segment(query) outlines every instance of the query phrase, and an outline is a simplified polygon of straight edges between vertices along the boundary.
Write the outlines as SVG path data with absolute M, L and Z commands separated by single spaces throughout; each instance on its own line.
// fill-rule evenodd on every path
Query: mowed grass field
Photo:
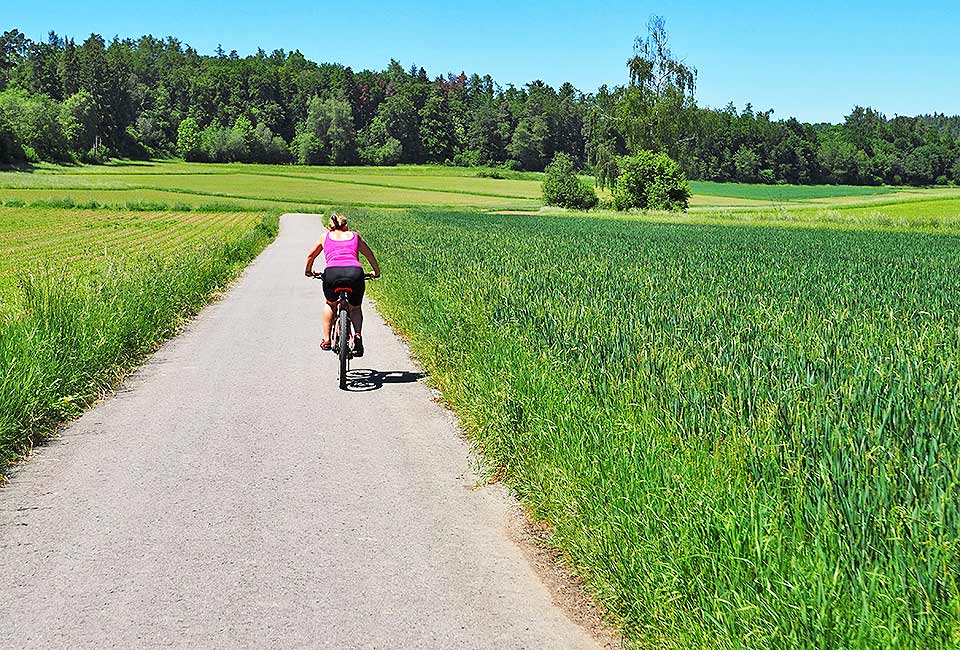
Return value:
M 539 179 L 511 172 L 515 177 L 499 179 L 478 177 L 476 170 L 438 167 L 416 168 L 313 168 L 255 165 L 211 165 L 180 163 L 146 163 L 120 167 L 82 168 L 46 167 L 30 173 L 0 174 L 0 194 L 8 200 L 31 201 L 69 199 L 79 202 L 95 201 L 107 205 L 120 205 L 129 200 L 146 200 L 197 206 L 207 203 L 233 203 L 246 208 L 271 208 L 288 209 L 292 206 L 307 206 L 316 210 L 328 205 L 391 207 L 441 206 L 492 209 L 537 209 L 541 204 Z
M 123 255 L 169 256 L 216 239 L 231 240 L 249 231 L 263 218 L 255 213 L 220 213 L 212 214 L 157 212 L 132 212 L 97 210 L 77 210 L 0 207 L 0 300 L 10 305 L 18 299 L 15 290 L 18 276 L 39 272 L 46 268 L 95 268 L 105 261 Z
M 384 279 L 369 286 L 379 308 L 404 334 L 494 470 L 552 530 L 552 543 L 564 553 L 639 647 L 765 648 L 957 647 L 960 638 L 960 189 L 753 186 L 693 182 L 692 210 L 684 215 L 541 212 L 540 174 L 497 171 L 503 178 L 478 177 L 478 170 L 447 167 L 311 168 L 154 162 L 0 173 L 0 366 L 0 464 L 39 439 L 53 423 L 74 414 L 198 309 L 273 237 L 278 212 L 344 209 L 374 247 L 384 268 Z
M 96 166 L 64 167 L 43 165 L 31 172 L 0 172 L 0 200 L 7 202 L 47 202 L 68 200 L 76 204 L 94 204 L 123 208 L 128 204 L 151 203 L 188 209 L 299 210 L 318 210 L 332 206 L 405 208 L 434 206 L 494 210 L 539 210 L 543 205 L 540 185 L 542 173 L 437 166 L 359 167 L 308 167 L 230 164 L 209 164 L 157 161 Z M 881 187 L 746 185 L 691 181 L 691 212 L 736 212 L 770 208 L 785 209 L 801 214 L 833 209 L 873 208 L 884 213 L 892 206 L 906 205 L 936 199 L 945 203 L 936 209 L 957 214 L 960 210 L 960 188 L 912 189 Z M 489 178 L 490 173 L 504 178 Z

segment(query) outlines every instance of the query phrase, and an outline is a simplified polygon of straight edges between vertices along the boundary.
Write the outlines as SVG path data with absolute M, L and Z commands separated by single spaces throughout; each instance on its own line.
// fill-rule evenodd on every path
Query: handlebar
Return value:
M 307 276 L 313 279 L 317 279 L 322 280 L 323 278 L 323 272 L 313 272 Z M 366 280 L 375 280 L 382 276 L 376 276 L 372 273 L 365 273 L 363 277 Z

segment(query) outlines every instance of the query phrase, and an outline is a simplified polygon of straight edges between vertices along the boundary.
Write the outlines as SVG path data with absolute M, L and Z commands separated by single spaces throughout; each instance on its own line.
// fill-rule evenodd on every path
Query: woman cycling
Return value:
M 322 324 L 325 337 L 320 345 L 322 350 L 331 350 L 331 332 L 333 321 L 333 307 L 336 303 L 334 289 L 344 287 L 351 289 L 348 301 L 354 334 L 352 345 L 353 356 L 359 357 L 363 355 L 361 332 L 363 318 L 361 304 L 365 288 L 364 271 L 358 254 L 362 253 L 366 257 L 373 269 L 372 277 L 379 277 L 380 273 L 379 265 L 371 249 L 358 233 L 350 231 L 345 217 L 342 213 L 332 212 L 329 220 L 328 231 L 323 239 L 319 241 L 309 254 L 306 263 L 305 276 L 314 277 L 313 266 L 315 260 L 323 251 L 326 264 L 323 274 L 323 290 L 326 301 Z

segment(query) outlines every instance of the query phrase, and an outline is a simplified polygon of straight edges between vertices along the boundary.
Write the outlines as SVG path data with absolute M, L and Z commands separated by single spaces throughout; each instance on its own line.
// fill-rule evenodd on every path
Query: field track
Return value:
M 476 489 L 468 452 L 449 416 L 432 401 L 404 347 L 368 305 L 365 331 L 368 354 L 354 366 L 374 370 L 373 379 L 344 394 L 336 388 L 333 355 L 317 350 L 321 287 L 301 277 L 304 254 L 321 231 L 319 220 L 307 215 L 286 215 L 278 239 L 257 259 L 223 300 L 208 307 L 181 336 L 168 343 L 114 395 L 93 408 L 17 470 L 0 495 L 0 645 L 23 648 L 68 647 L 354 647 L 587 648 L 595 642 L 557 607 L 507 530 L 513 506 L 499 486 Z

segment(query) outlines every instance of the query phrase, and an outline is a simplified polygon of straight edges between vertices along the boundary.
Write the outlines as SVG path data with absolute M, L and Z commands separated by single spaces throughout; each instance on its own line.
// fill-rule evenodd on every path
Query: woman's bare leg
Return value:
M 351 319 L 353 326 L 354 333 L 357 335 L 361 334 L 363 319 L 363 315 L 361 306 L 352 306 L 351 304 L 350 311 Z
M 331 341 L 331 332 L 333 321 L 333 310 L 330 304 L 326 303 L 324 309 L 322 320 L 322 331 L 324 335 L 324 341 Z

